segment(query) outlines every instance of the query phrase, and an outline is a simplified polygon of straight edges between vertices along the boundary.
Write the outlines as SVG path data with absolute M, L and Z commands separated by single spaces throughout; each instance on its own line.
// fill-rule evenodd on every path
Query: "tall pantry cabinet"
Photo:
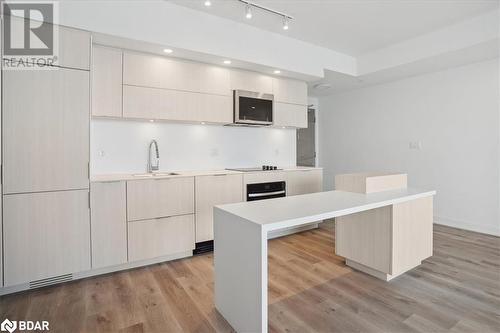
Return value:
M 2 162 L 3 236 L 3 287 L 29 283 L 32 287 L 70 278 L 72 273 L 89 270 L 91 266 L 90 243 L 89 182 L 90 56 L 91 37 L 89 33 L 59 26 L 59 61 L 55 67 L 41 69 L 15 70 L 2 68 Z

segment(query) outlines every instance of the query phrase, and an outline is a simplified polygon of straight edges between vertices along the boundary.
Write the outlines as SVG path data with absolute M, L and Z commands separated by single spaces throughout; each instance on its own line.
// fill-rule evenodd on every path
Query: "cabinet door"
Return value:
M 221 204 L 235 203 L 243 201 L 243 179 L 242 175 L 223 175 L 201 176 L 196 177 L 195 183 L 196 193 L 196 242 L 208 241 L 213 239 L 213 206 Z
M 303 105 L 274 102 L 274 126 L 292 127 L 299 128 L 308 128 L 307 113 L 307 106 Z
M 3 175 L 4 193 L 15 193 L 88 188 L 89 136 L 89 72 L 85 71 L 61 68 L 56 70 L 32 70 L 4 71 L 3 98 Z
M 143 260 L 163 256 L 177 254 L 193 250 L 195 246 L 194 235 L 194 215 L 179 216 L 140 221 L 128 222 L 128 231 L 129 237 L 128 241 L 129 257 L 130 262 L 139 260 Z
M 136 180 L 127 182 L 127 201 L 128 221 L 151 219 L 179 215 L 194 214 L 194 177 L 181 177 L 179 178 L 153 179 L 151 180 Z
M 232 99 L 228 96 L 204 94 L 173 90 L 131 86 L 123 85 L 123 92 L 124 96 L 123 115 L 126 118 L 149 119 L 197 122 L 228 123 L 232 123 Z
M 86 270 L 90 269 L 90 235 L 88 190 L 68 191 L 7 195 L 3 195 L 4 215 L 4 269 L 5 285 L 10 286 L 28 282 Z
M 273 93 L 272 84 L 272 77 L 261 74 L 254 72 L 246 71 L 232 70 L 230 74 L 231 82 L 231 90 L 243 90 L 255 92 L 271 94 Z
M 57 32 L 57 42 L 58 47 L 55 54 L 56 57 L 54 65 L 62 67 L 78 69 L 89 70 L 90 58 L 90 33 L 86 31 L 56 25 L 55 28 Z M 24 33 L 24 19 L 17 17 L 11 17 L 11 33 L 14 34 L 12 38 L 22 40 L 23 38 L 20 34 Z
M 92 183 L 90 188 L 91 204 L 92 268 L 97 268 L 122 264 L 127 262 L 127 232 L 126 209 L 126 189 L 125 182 L 121 181 L 114 182 Z
M 92 116 L 122 117 L 122 54 L 121 50 L 94 45 L 93 50 L 92 75 Z
M 90 70 L 90 54 L 91 44 L 90 33 L 86 31 L 60 26 L 58 26 L 59 36 L 59 56 L 56 65 L 63 67 L 87 70 Z
M 295 80 L 287 79 L 273 78 L 273 88 L 274 100 L 279 102 L 295 104 L 306 105 L 308 104 L 307 97 L 307 84 L 304 82 Z
M 124 53 L 123 83 L 129 85 L 133 85 L 145 87 L 180 90 L 186 91 L 230 96 L 229 73 L 228 69 L 206 64 L 187 61 L 152 55 L 128 52 Z
M 292 171 L 288 172 L 287 177 L 287 195 L 297 195 L 310 193 L 321 192 L 322 190 L 322 170 L 318 169 L 313 169 L 309 170 L 304 170 Z

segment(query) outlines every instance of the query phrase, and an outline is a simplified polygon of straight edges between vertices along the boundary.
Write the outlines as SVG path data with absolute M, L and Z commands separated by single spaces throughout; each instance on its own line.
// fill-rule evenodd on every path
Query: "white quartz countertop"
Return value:
M 216 208 L 245 219 L 256 224 L 260 224 L 267 231 L 275 230 L 293 226 L 316 222 L 321 220 L 350 214 L 408 201 L 434 195 L 437 191 L 431 190 L 422 190 L 410 188 L 366 194 L 340 191 L 330 191 L 272 199 L 222 205 L 216 206 Z
M 277 170 L 244 172 L 228 170 L 198 170 L 164 171 L 158 171 L 155 176 L 150 176 L 144 173 L 127 173 L 105 174 L 92 175 L 90 178 L 90 182 L 103 182 L 124 181 L 137 180 L 158 179 L 182 177 L 189 177 L 209 175 L 232 174 L 236 174 L 257 173 L 261 172 L 276 173 L 281 172 L 306 170 L 323 169 L 316 167 L 286 167 L 281 170 Z M 170 175 L 167 173 L 175 173 L 174 175 Z

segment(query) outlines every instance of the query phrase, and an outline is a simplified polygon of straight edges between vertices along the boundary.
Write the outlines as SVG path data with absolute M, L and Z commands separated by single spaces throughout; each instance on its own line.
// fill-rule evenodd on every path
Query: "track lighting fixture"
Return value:
M 250 20 L 253 16 L 252 10 L 254 9 L 258 9 L 265 12 L 281 17 L 283 21 L 283 26 L 282 26 L 284 30 L 288 30 L 289 28 L 289 24 L 293 17 L 285 13 L 277 11 L 267 7 L 245 0 L 235 0 L 245 5 L 245 17 Z

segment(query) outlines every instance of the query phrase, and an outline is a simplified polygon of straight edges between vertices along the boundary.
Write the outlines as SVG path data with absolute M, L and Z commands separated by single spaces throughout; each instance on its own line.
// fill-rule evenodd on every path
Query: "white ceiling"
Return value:
M 236 21 L 252 25 L 259 28 L 281 34 L 344 53 L 355 56 L 418 36 L 497 8 L 499 4 L 499 0 L 312 0 L 248 0 L 293 16 L 294 20 L 290 24 L 290 28 L 287 32 L 282 29 L 282 22 L 280 18 L 257 9 L 253 9 L 253 17 L 250 21 L 244 17 L 245 6 L 235 0 L 212 0 L 212 6 L 208 7 L 204 6 L 204 0 L 169 0 L 173 3 Z

